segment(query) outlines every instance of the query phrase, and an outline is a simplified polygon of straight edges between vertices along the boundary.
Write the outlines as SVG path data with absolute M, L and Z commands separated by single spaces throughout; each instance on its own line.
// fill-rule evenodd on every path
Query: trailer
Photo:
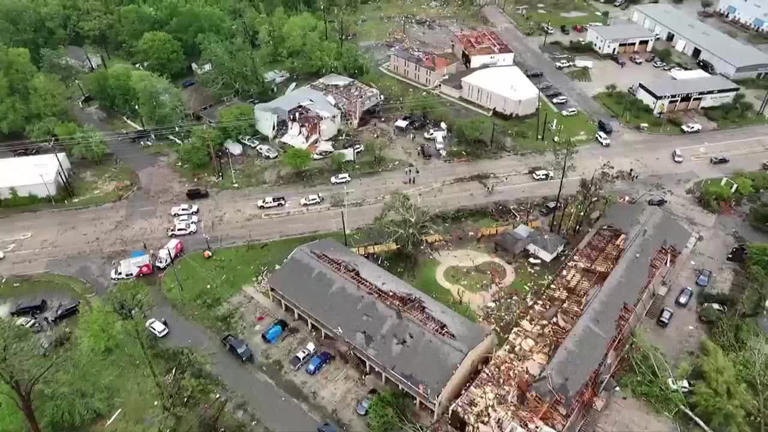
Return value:
M 171 239 L 158 252 L 157 258 L 155 262 L 155 267 L 160 269 L 164 269 L 168 267 L 183 251 L 183 244 L 181 240 L 175 239 Z
M 112 270 L 110 275 L 112 280 L 130 279 L 154 273 L 150 257 L 145 251 L 136 251 L 131 254 L 131 257 L 120 261 Z

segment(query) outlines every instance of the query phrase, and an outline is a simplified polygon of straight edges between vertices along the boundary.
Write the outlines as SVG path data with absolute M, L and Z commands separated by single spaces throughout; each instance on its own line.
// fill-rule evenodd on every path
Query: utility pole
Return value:
M 495 127 L 495 123 L 492 118 L 491 121 L 491 130 L 489 146 L 492 150 L 494 143 Z
M 758 111 L 758 114 L 764 114 L 765 111 L 768 106 L 768 89 L 761 103 L 760 107 Z
M 60 175 L 62 179 L 64 185 L 70 196 L 70 197 L 74 197 L 74 190 L 69 181 L 67 174 L 62 165 L 55 147 L 53 148 L 54 154 L 59 166 L 60 170 Z M 53 138 L 50 143 L 53 145 Z
M 543 43 L 542 47 L 546 45 L 547 40 L 549 33 L 549 31 L 551 20 L 548 20 L 547 23 L 547 31 L 545 31 L 545 34 Z
M 327 11 L 324 3 L 321 7 L 322 13 L 323 11 L 323 16 L 325 31 L 325 39 L 327 42 L 328 38 L 328 28 Z
M 548 112 L 545 112 L 545 116 L 544 118 L 541 136 L 541 140 L 542 142 L 546 140 L 545 139 L 547 124 Z
M 568 160 L 571 155 L 572 147 L 572 143 L 569 136 L 564 142 L 565 147 L 563 157 L 563 164 L 559 186 L 558 191 L 556 198 L 556 205 L 552 215 L 552 219 L 550 225 L 550 231 L 554 230 L 555 218 L 560 202 L 561 194 L 568 164 Z
M 348 247 L 348 243 L 346 227 L 345 220 L 344 210 L 342 210 L 341 215 L 342 225 L 344 237 L 344 244 L 347 248 Z
M 233 186 L 236 186 L 237 183 L 235 178 L 235 174 L 233 168 L 231 157 L 231 154 L 228 150 L 227 153 L 229 161 L 231 171 L 232 179 Z
M 542 89 L 538 88 L 537 103 L 537 114 L 536 135 L 536 139 L 538 142 L 539 136 L 540 121 L 541 103 L 541 90 Z
M 175 278 L 177 282 L 179 289 L 179 291 L 183 291 L 183 287 L 178 275 L 177 271 L 175 267 L 175 260 L 171 259 L 171 266 L 174 272 Z M 169 255 L 169 258 L 173 257 L 172 256 L 169 249 L 167 247 L 166 249 Z
M 46 182 L 45 181 L 41 173 L 40 175 L 39 175 L 44 186 L 50 199 L 52 204 L 55 204 L 55 202 L 52 194 L 51 194 Z

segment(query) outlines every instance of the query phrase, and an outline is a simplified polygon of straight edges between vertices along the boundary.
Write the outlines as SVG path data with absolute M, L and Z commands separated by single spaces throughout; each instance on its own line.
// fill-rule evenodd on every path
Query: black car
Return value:
M 665 205 L 667 202 L 666 198 L 660 197 L 653 197 L 648 200 L 648 205 L 653 206 L 661 206 Z
M 224 346 L 234 355 L 239 358 L 242 362 L 251 361 L 253 360 L 253 354 L 251 350 L 247 344 L 242 340 L 237 338 L 231 334 L 226 334 L 221 340 Z
M 411 129 L 418 130 L 425 128 L 427 125 L 427 119 L 422 116 L 413 116 L 409 122 L 409 126 Z
M 30 314 L 34 315 L 39 314 L 45 311 L 47 306 L 47 301 L 44 299 L 36 301 L 25 301 L 19 302 L 11 313 L 12 316 L 28 315 Z
M 729 162 L 730 161 L 728 157 L 722 156 L 712 156 L 710 159 L 710 163 L 714 165 L 721 164 L 725 164 Z
M 208 189 L 198 188 L 191 188 L 186 191 L 186 197 L 191 200 L 201 199 L 208 198 L 210 193 L 206 190 Z
M 599 119 L 597 125 L 599 130 L 609 135 L 613 133 L 613 129 L 609 121 L 604 119 Z
M 622 60 L 618 55 L 614 55 L 612 56 L 611 57 L 611 61 L 612 60 L 619 65 L 623 67 L 624 66 L 626 65 L 626 61 Z
M 548 216 L 552 214 L 555 210 L 557 207 L 557 203 L 553 201 L 545 204 L 539 211 L 540 215 L 544 216 Z
M 560 28 L 561 32 L 566 35 L 570 34 L 570 29 L 565 25 L 561 25 Z
M 715 69 L 712 63 L 708 61 L 703 59 L 699 59 L 697 62 L 697 66 L 709 74 L 713 74 L 715 73 Z
M 79 308 L 80 300 L 74 300 L 69 302 L 60 304 L 57 308 L 52 318 L 51 318 L 54 323 L 56 323 L 64 319 L 79 313 Z
M 543 76 L 543 72 L 537 70 L 533 70 L 531 71 L 526 71 L 526 76 L 530 78 L 536 78 L 541 77 Z
M 666 328 L 670 322 L 675 312 L 669 307 L 664 307 L 661 311 L 659 316 L 657 319 L 657 324 L 662 327 Z
M 693 290 L 689 287 L 684 287 L 679 293 L 676 298 L 675 302 L 678 306 L 685 307 L 687 306 L 693 294 Z
M 328 422 L 325 422 L 317 426 L 317 432 L 337 432 L 338 430 L 337 426 L 332 423 Z
M 696 285 L 705 288 L 709 286 L 712 277 L 712 273 L 710 270 L 706 269 L 702 269 L 698 276 L 696 280 Z
M 740 244 L 740 245 L 733 247 L 727 256 L 727 261 L 739 263 L 744 262 L 748 254 L 748 250 L 744 244 Z
M 559 90 L 555 88 L 552 88 L 543 93 L 546 97 L 551 98 L 557 97 L 562 95 L 562 94 Z

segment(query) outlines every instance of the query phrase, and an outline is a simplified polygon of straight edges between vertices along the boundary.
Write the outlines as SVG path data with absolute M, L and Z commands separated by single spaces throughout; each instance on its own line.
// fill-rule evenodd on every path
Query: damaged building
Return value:
M 389 381 L 415 398 L 417 406 L 425 406 L 434 411 L 436 416 L 443 414 L 476 372 L 478 367 L 493 351 L 496 339 L 490 329 L 470 321 L 334 240 L 326 239 L 305 244 L 295 249 L 282 265 L 268 280 L 270 297 L 281 304 L 284 310 L 292 311 L 295 318 L 306 321 L 310 329 L 319 331 L 322 337 L 331 337 L 348 347 L 348 354 L 357 357 L 368 372 L 376 375 L 384 382 Z
M 509 66 L 514 65 L 514 53 L 510 48 L 499 36 L 496 32 L 489 30 L 478 30 L 455 33 L 451 41 L 451 46 L 453 51 L 456 56 L 467 69 L 471 69 L 486 66 Z
M 599 410 L 604 402 L 601 392 L 616 368 L 632 330 L 645 314 L 665 280 L 671 277 L 679 257 L 689 252 L 696 238 L 676 220 L 656 207 L 618 204 L 608 210 L 599 227 L 591 231 L 559 271 L 551 286 L 542 297 L 530 300 L 518 314 L 517 323 L 503 347 L 495 353 L 491 361 L 450 408 L 450 422 L 460 431 L 483 432 L 519 432 L 578 431 L 592 409 Z
M 258 104 L 254 106 L 255 125 L 257 130 L 270 139 L 277 138 L 284 143 L 304 150 L 311 146 L 322 146 L 322 143 L 336 135 L 343 122 L 355 128 L 365 112 L 377 106 L 381 101 L 381 96 L 378 90 L 364 85 L 353 79 L 334 74 L 330 74 L 306 86 L 300 87 L 267 103 Z

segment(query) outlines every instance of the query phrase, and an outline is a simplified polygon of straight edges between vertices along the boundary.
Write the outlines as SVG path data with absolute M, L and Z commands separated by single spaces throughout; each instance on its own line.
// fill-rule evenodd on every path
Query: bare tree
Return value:
M 403 193 L 394 193 L 384 205 L 381 213 L 374 221 L 374 225 L 379 231 L 383 232 L 387 240 L 396 243 L 404 252 L 413 254 L 423 245 L 423 237 L 431 233 L 434 227 L 431 221 L 431 213 L 425 208 L 418 205 L 412 201 L 411 197 Z
M 554 161 L 554 169 L 558 169 L 561 171 L 560 175 L 560 179 L 556 201 L 556 205 L 552 214 L 552 218 L 550 224 L 550 231 L 554 231 L 555 227 L 556 216 L 558 212 L 564 181 L 568 172 L 573 171 L 575 167 L 573 161 L 573 157 L 577 151 L 576 147 L 570 137 L 553 143 L 551 149 Z
M 36 388 L 44 377 L 56 365 L 57 357 L 49 358 L 38 354 L 39 349 L 31 332 L 27 329 L 13 324 L 7 320 L 0 320 L 0 379 L 7 387 L 1 393 L 12 401 L 25 417 L 31 432 L 40 432 L 41 429 L 35 413 L 33 397 Z

